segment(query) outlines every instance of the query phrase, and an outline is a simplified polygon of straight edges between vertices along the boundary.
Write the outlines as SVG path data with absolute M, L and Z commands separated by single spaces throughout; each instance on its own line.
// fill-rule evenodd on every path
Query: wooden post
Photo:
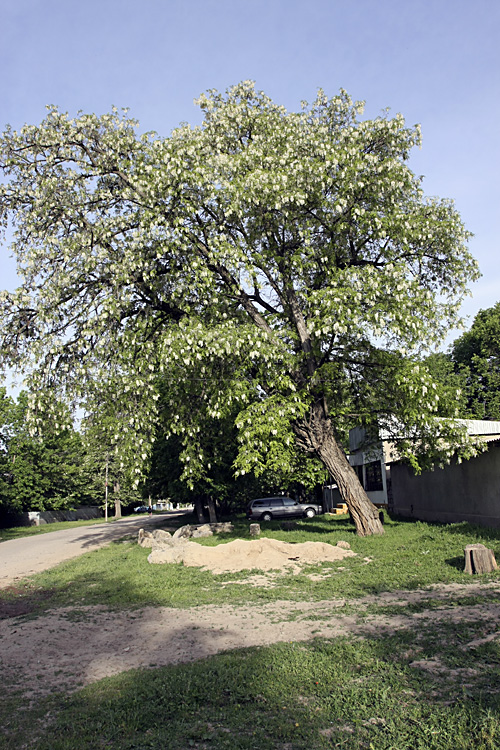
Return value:
M 499 568 L 498 566 L 493 552 L 482 544 L 478 543 L 475 544 L 467 545 L 464 551 L 465 555 L 465 572 L 471 574 L 479 574 L 491 572 Z

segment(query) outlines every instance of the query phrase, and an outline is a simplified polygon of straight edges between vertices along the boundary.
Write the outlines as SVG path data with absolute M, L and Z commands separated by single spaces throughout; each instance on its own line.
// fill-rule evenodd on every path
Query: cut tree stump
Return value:
M 482 544 L 478 543 L 475 544 L 467 545 L 464 551 L 465 553 L 465 572 L 471 574 L 479 574 L 491 572 L 499 568 L 498 566 L 493 552 Z

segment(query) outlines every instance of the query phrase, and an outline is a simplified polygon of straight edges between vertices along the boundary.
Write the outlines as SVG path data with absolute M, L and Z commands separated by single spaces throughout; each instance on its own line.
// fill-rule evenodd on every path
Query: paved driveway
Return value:
M 138 532 L 139 528 L 149 528 L 165 524 L 169 518 L 176 517 L 186 512 L 172 511 L 154 515 L 150 520 L 146 514 L 136 517 L 129 517 L 113 522 L 83 526 L 15 539 L 0 543 L 0 588 L 6 587 L 25 577 L 53 567 L 62 562 L 78 556 L 86 552 L 95 550 L 113 541 Z

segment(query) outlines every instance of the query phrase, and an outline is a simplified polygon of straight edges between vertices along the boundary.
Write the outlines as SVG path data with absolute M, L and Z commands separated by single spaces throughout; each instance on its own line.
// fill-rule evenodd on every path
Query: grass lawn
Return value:
M 500 562 L 500 532 L 463 524 L 435 525 L 418 522 L 386 522 L 384 536 L 358 538 L 347 518 L 324 516 L 298 522 L 297 529 L 283 532 L 278 521 L 263 525 L 263 535 L 289 542 L 319 541 L 335 544 L 340 540 L 348 541 L 357 556 L 321 566 L 306 566 L 300 575 L 286 574 L 278 578 L 273 588 L 260 588 L 242 583 L 248 578 L 248 572 L 214 575 L 207 571 L 175 565 L 149 565 L 146 560 L 150 550 L 141 548 L 133 541 L 116 542 L 96 552 L 89 553 L 29 579 L 27 583 L 16 588 L 15 598 L 36 602 L 38 592 L 43 592 L 42 607 L 103 603 L 110 607 L 127 608 L 148 606 L 186 607 L 205 604 L 242 603 L 251 601 L 298 600 L 318 600 L 339 597 L 352 598 L 400 589 L 418 589 L 437 583 L 470 582 L 470 576 L 464 574 L 464 547 L 470 543 L 481 542 L 492 549 Z M 249 538 L 248 523 L 239 518 L 233 533 L 197 541 L 210 546 L 241 538 Z M 329 570 L 333 574 L 313 584 L 307 574 Z M 227 581 L 240 581 L 239 585 L 226 586 Z M 493 580 L 500 579 L 499 573 L 491 575 Z
M 424 615 L 423 626 L 364 637 L 321 638 L 227 652 L 190 664 L 130 671 L 94 684 L 70 696 L 53 695 L 30 705 L 23 700 L 21 685 L 4 685 L 0 747 L 31 747 L 45 750 L 161 748 L 264 749 L 341 748 L 375 750 L 433 749 L 459 750 L 500 748 L 500 646 L 494 636 L 498 624 L 474 619 L 434 619 L 429 615 L 438 605 L 431 599 L 403 610 Z M 483 542 L 500 558 L 500 532 L 458 524 L 452 526 L 388 521 L 384 537 L 357 538 L 346 518 L 319 517 L 299 523 L 294 531 L 282 531 L 278 522 L 266 525 L 265 535 L 286 541 L 348 541 L 358 557 L 304 569 L 301 575 L 280 575 L 274 588 L 259 588 L 247 584 L 221 585 L 226 581 L 244 580 L 247 574 L 217 575 L 180 565 L 151 566 L 146 562 L 148 551 L 125 540 L 34 577 L 14 591 L 2 592 L 3 603 L 25 603 L 27 616 L 36 617 L 48 607 L 100 604 L 121 609 L 155 606 L 186 607 L 193 605 L 349 598 L 351 612 L 356 615 L 356 598 L 385 591 L 422 589 L 436 583 L 481 583 L 500 580 L 499 573 L 472 579 L 463 572 L 463 549 L 467 543 Z M 500 594 L 478 589 L 464 601 L 450 595 L 449 608 L 480 602 L 498 606 Z M 233 534 L 201 541 L 211 545 L 248 535 L 248 524 L 239 520 Z M 329 570 L 330 576 L 312 583 L 306 573 Z M 402 607 L 379 607 L 375 602 L 370 611 L 403 612 Z

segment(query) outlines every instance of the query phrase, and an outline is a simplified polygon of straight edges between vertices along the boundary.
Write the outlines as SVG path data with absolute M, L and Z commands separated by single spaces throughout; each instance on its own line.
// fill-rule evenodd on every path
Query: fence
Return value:
M 15 523 L 21 526 L 35 526 L 63 521 L 89 520 L 101 517 L 103 513 L 102 509 L 98 506 L 86 506 L 73 510 L 50 511 L 40 512 L 28 512 L 22 513 Z

